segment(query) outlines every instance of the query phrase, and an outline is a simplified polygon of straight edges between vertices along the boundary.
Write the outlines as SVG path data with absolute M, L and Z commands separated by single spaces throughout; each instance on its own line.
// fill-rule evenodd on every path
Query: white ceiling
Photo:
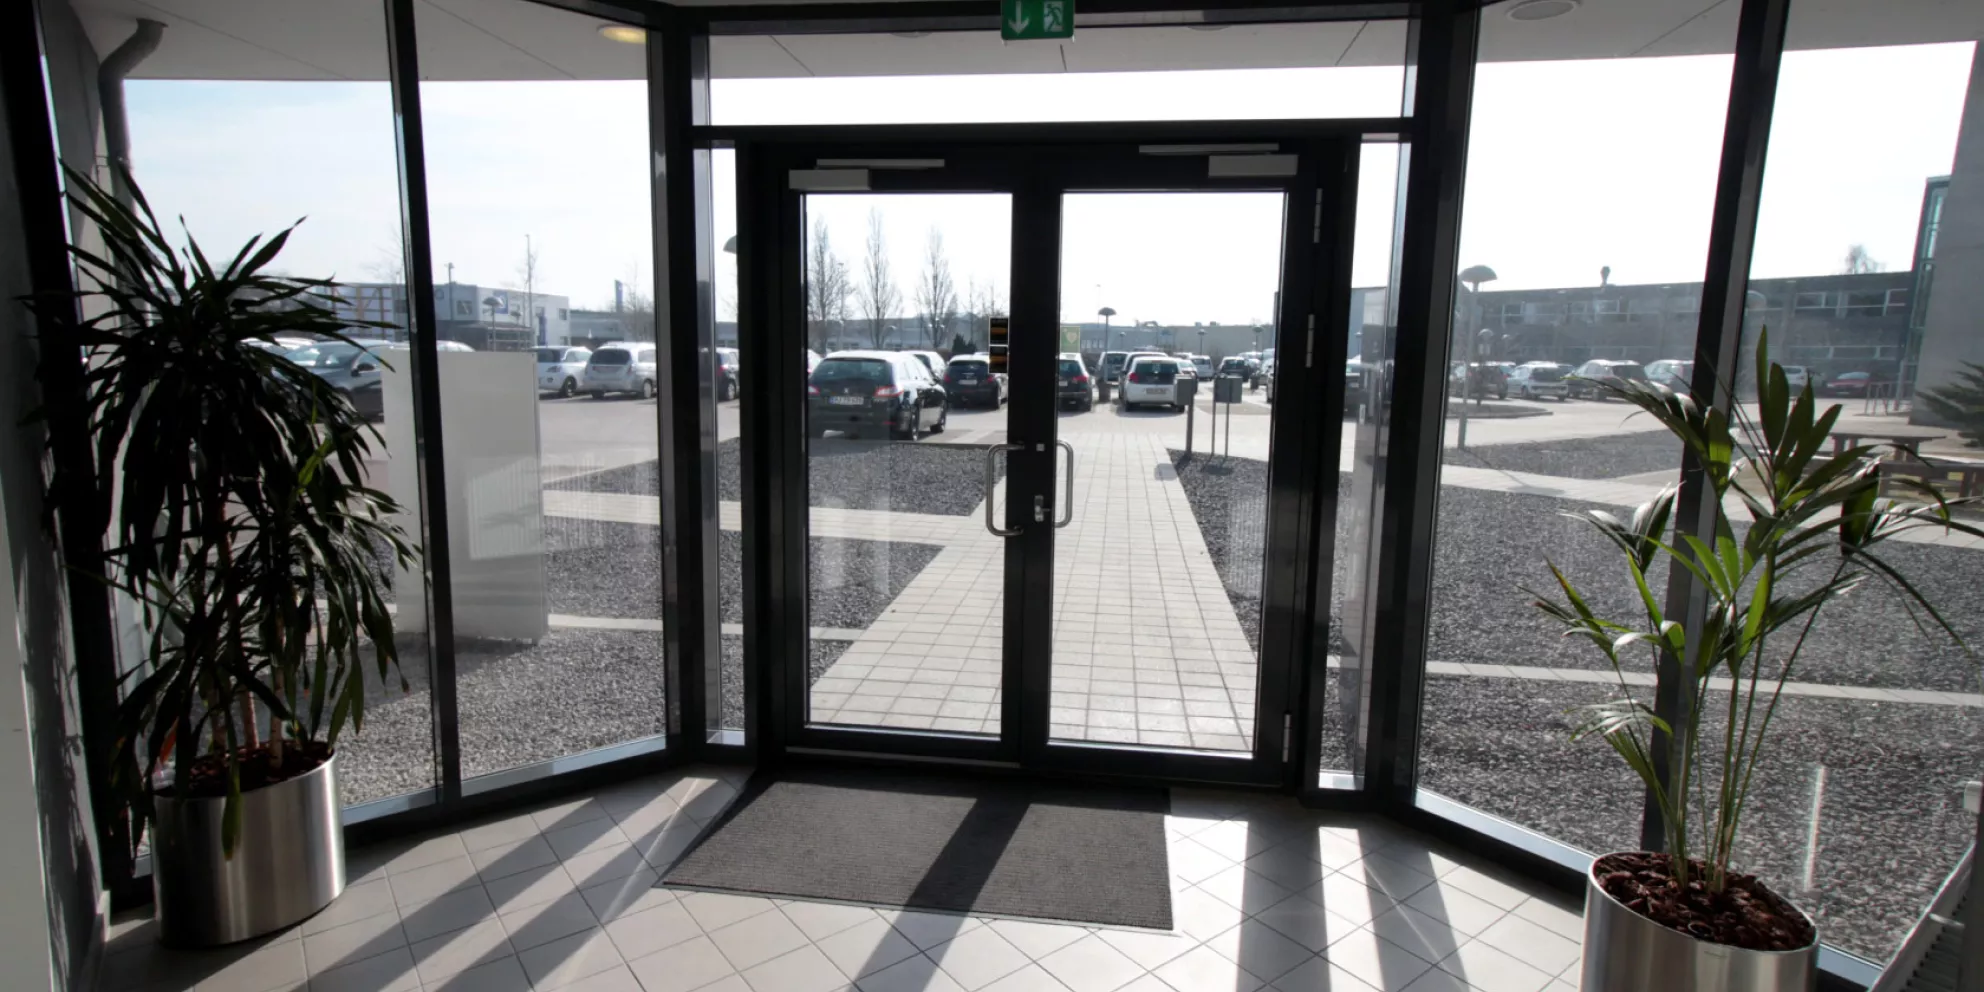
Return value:
M 1215 31 L 1178 27 L 1084 28 L 1069 42 L 1003 43 L 991 32 L 950 32 L 911 38 L 889 34 L 713 37 L 712 62 L 718 77 L 762 77 L 1075 72 L 1396 64 L 1403 58 L 1404 24 L 1380 21 L 1231 26 Z M 385 35 L 379 0 L 73 0 L 97 51 L 105 54 L 127 37 L 139 16 L 168 25 L 158 50 L 137 68 L 133 78 L 317 80 L 386 78 Z M 601 38 L 595 18 L 520 0 L 417 0 L 422 76 L 432 79 L 638 79 L 643 71 L 642 47 Z M 1577 10 L 1549 21 L 1519 22 L 1506 17 L 1506 2 L 1485 12 L 1481 56 L 1495 61 L 1698 54 L 1730 50 L 1738 0 L 1585 0 Z M 1984 39 L 1984 3 L 1979 0 L 1795 0 L 1789 40 L 1796 49 Z M 693 5 L 729 4 L 733 0 L 682 0 Z

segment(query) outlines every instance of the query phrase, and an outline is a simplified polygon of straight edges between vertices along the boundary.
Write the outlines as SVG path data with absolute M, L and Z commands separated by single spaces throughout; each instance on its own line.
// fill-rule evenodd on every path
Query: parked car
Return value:
M 1007 400 L 1008 381 L 1005 375 L 992 373 L 988 354 L 970 354 L 953 357 L 943 370 L 943 383 L 953 403 L 961 407 L 974 404 L 996 409 Z
M 349 342 L 331 340 L 312 343 L 289 353 L 289 360 L 318 376 L 343 393 L 362 416 L 383 417 L 382 365 L 386 362 L 381 356 L 393 343 L 379 339 L 353 339 Z
M 1789 388 L 1794 394 L 1803 390 L 1813 379 L 1812 371 L 1808 367 L 1788 365 L 1783 365 L 1783 370 L 1786 376 Z
M 1648 378 L 1645 370 L 1639 363 L 1622 360 L 1595 359 L 1587 362 L 1577 368 L 1567 383 L 1571 398 L 1603 399 L 1607 395 L 1598 382 L 1609 379 L 1645 382 Z
M 656 348 L 650 345 L 605 346 L 593 352 L 582 377 L 581 387 L 595 399 L 603 399 L 612 394 L 634 394 L 645 400 L 656 396 Z
M 304 337 L 284 335 L 276 337 L 272 340 L 252 338 L 242 340 L 244 344 L 275 354 L 285 355 L 315 343 L 315 339 Z
M 1071 352 L 1058 355 L 1057 384 L 1057 404 L 1062 407 L 1073 407 L 1085 412 L 1094 409 L 1094 386 L 1088 369 L 1081 355 Z
M 1214 366 L 1209 356 L 1201 354 L 1188 354 L 1180 357 L 1188 361 L 1193 368 L 1195 375 L 1201 379 L 1212 379 L 1215 374 Z
M 714 387 L 718 401 L 734 400 L 739 396 L 741 387 L 739 354 L 736 348 L 715 348 L 716 361 Z
M 1535 400 L 1547 397 L 1562 402 L 1568 399 L 1568 386 L 1564 378 L 1572 371 L 1568 366 L 1545 362 L 1533 362 L 1518 366 L 1508 375 L 1507 390 L 1522 399 Z
M 946 360 L 939 352 L 928 350 L 908 350 L 901 353 L 917 357 L 934 377 L 941 377 L 945 369 Z
M 568 398 L 576 394 L 587 363 L 592 354 L 591 350 L 583 347 L 548 346 L 536 348 L 537 384 L 540 393 L 551 393 Z
M 898 439 L 914 440 L 924 432 L 940 433 L 947 424 L 949 395 L 919 358 L 905 353 L 881 351 L 846 351 L 829 354 L 808 378 L 808 430 L 813 438 L 823 437 L 828 430 L 840 431 L 850 437 L 879 433 Z
M 1692 360 L 1670 359 L 1651 362 L 1643 368 L 1648 381 L 1665 386 L 1678 392 L 1686 394 L 1691 390 L 1695 364 Z
M 1251 381 L 1259 376 L 1260 367 L 1256 360 L 1243 356 L 1229 356 L 1221 361 L 1217 369 L 1217 375 L 1223 376 L 1230 375 L 1239 376 Z
M 1123 351 L 1105 351 L 1100 358 L 1099 372 L 1104 382 L 1112 384 L 1119 382 L 1128 357 L 1131 352 Z
M 1158 355 L 1138 355 L 1132 357 L 1126 368 L 1118 398 L 1122 410 L 1127 411 L 1142 405 L 1159 404 L 1180 409 L 1184 407 L 1180 392 L 1180 379 L 1190 378 L 1186 363 L 1177 357 Z
M 1507 399 L 1509 392 L 1508 378 L 1502 367 L 1493 363 L 1465 363 L 1455 362 L 1450 368 L 1448 384 L 1450 394 L 1457 397 L 1465 396 L 1470 399 L 1484 399 L 1488 398 Z
M 474 348 L 463 342 L 442 339 L 436 342 L 436 352 L 474 353 Z M 413 348 L 411 342 L 403 341 L 389 343 L 384 350 L 391 351 L 409 351 Z
M 1347 361 L 1345 368 L 1345 391 L 1344 408 L 1346 412 L 1354 416 L 1358 407 L 1365 403 L 1368 395 L 1367 371 L 1359 356 L 1354 356 Z
M 806 357 L 807 373 L 810 375 L 818 366 L 823 359 L 821 355 L 818 351 L 811 349 L 807 349 L 805 353 Z
M 1839 373 L 1823 383 L 1818 390 L 1821 394 L 1836 397 L 1850 397 L 1861 398 L 1878 391 L 1875 387 L 1887 385 L 1884 380 L 1877 380 L 1872 373 L 1861 371 Z

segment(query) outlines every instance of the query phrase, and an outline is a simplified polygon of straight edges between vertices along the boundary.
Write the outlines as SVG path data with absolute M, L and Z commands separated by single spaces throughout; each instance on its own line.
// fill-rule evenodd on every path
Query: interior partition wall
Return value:
M 130 84 L 135 176 L 221 244 L 308 212 L 297 270 L 336 272 L 355 316 L 377 320 L 390 373 L 380 471 L 401 492 L 427 556 L 394 581 L 405 629 L 401 656 L 416 692 L 384 704 L 379 745 L 354 744 L 354 764 L 378 763 L 346 810 L 354 837 L 400 833 L 682 760 L 783 760 L 775 701 L 806 584 L 775 551 L 805 547 L 791 520 L 765 511 L 807 474 L 764 443 L 804 399 L 777 389 L 738 405 L 718 364 L 747 316 L 804 280 L 795 269 L 749 268 L 780 222 L 777 204 L 738 194 L 778 165 L 727 125 L 806 128 L 793 120 L 731 119 L 712 61 L 766 57 L 762 78 L 800 73 L 760 41 L 854 35 L 890 47 L 934 39 L 925 72 L 943 75 L 947 33 L 993 31 L 993 15 L 959 3 L 709 8 L 578 0 L 295 4 L 291 29 L 344 39 L 342 62 L 297 66 L 227 45 L 189 50 L 169 31 L 148 76 Z M 1276 21 L 1369 20 L 1339 41 L 1346 60 L 1369 38 L 1403 48 L 1327 117 L 1376 100 L 1388 122 L 1345 158 L 1357 181 L 1331 221 L 1346 284 L 1303 381 L 1337 383 L 1302 401 L 1344 427 L 1335 479 L 1318 440 L 1305 453 L 1306 491 L 1281 494 L 1282 531 L 1304 535 L 1273 564 L 1302 578 L 1268 621 L 1288 625 L 1289 777 L 1272 783 L 1315 804 L 1376 809 L 1473 845 L 1573 891 L 1596 848 L 1657 843 L 1644 798 L 1554 736 L 1570 679 L 1524 694 L 1546 642 L 1511 625 L 1489 638 L 1459 637 L 1470 617 L 1523 607 L 1452 583 L 1515 531 L 1552 545 L 1539 494 L 1496 490 L 1495 473 L 1555 474 L 1508 462 L 1526 443 L 1478 444 L 1494 432 L 1539 428 L 1472 417 L 1476 397 L 1451 398 L 1452 363 L 1522 359 L 1556 346 L 1565 323 L 1492 320 L 1480 264 L 1511 289 L 1531 284 L 1536 239 L 1475 258 L 1475 235 L 1536 222 L 1474 211 L 1548 173 L 1492 166 L 1522 156 L 1520 132 L 1619 121 L 1559 103 L 1557 124 L 1509 118 L 1527 88 L 1563 96 L 1567 59 L 1609 78 L 1599 92 L 1655 92 L 1637 131 L 1602 136 L 1640 149 L 1641 168 L 1690 186 L 1693 211 L 1633 220 L 1660 229 L 1674 302 L 1661 357 L 1694 358 L 1696 386 L 1743 353 L 1759 220 L 1773 176 L 1796 171 L 1770 157 L 1780 69 L 1798 64 L 1799 22 L 1788 0 L 1744 0 L 1651 43 L 1625 29 L 1588 52 L 1563 35 L 1514 34 L 1514 5 L 1438 0 L 1393 7 L 1237 3 L 1188 12 L 1173 4 L 1097 0 L 1077 17 L 1100 75 L 1155 17 L 1220 23 L 1187 45 L 1264 44 Z M 551 398 L 485 438 L 478 389 L 525 376 L 518 351 L 577 343 L 625 352 L 630 369 L 602 398 Z M 1624 349 L 1646 328 L 1605 292 L 1615 281 L 1602 238 L 1560 223 L 1559 240 L 1590 240 L 1595 291 L 1561 301 Z M 307 233 L 357 204 L 378 230 L 376 258 L 310 256 Z M 84 723 L 99 726 L 117 697 L 114 645 L 76 640 Z M 607 156 L 597 194 L 572 178 L 597 163 L 543 152 L 548 121 L 570 119 L 612 137 L 580 144 Z M 1825 956 L 1832 975 L 1865 982 L 1896 936 L 1892 921 Z M 1600 452 L 1686 481 L 1681 454 L 1637 435 Z M 612 456 L 559 461 L 559 439 L 599 431 L 593 409 L 613 410 L 627 430 L 587 449 Z M 256 143 L 255 123 L 329 121 L 322 145 Z M 280 206 L 237 229 L 203 220 L 200 204 L 229 198 Z M 56 80 L 53 128 L 65 146 L 97 127 Z M 760 339 L 758 363 L 797 383 L 798 342 Z M 1644 672 L 1649 699 L 1670 716 L 1685 693 L 1676 670 Z M 536 632 L 504 628 L 515 588 L 536 582 L 544 606 L 523 611 Z M 540 286 L 567 263 L 599 283 L 560 301 Z M 841 100 L 838 123 L 889 134 L 873 103 Z M 1077 772 L 1175 778 L 1178 766 L 1100 762 Z M 104 851 L 128 847 L 112 802 L 94 808 Z M 100 630 L 101 597 L 71 595 L 72 627 Z M 488 694 L 506 675 L 542 712 L 511 710 Z M 129 900 L 145 886 L 105 852 L 112 887 Z M 71 232 L 46 222 L 29 234 L 54 259 Z M 1539 798 L 1531 782 L 1568 775 L 1582 787 Z M 557 42 L 536 53 L 503 41 L 504 32 Z M 62 187 L 57 160 L 42 162 L 43 196 Z M 204 161 L 241 170 L 203 175 L 166 166 Z M 1684 610 L 1695 591 L 1678 575 L 1667 599 Z M 503 178 L 482 186 L 465 161 L 488 162 Z M 999 120 L 984 107 L 939 123 Z M 1597 167 L 1564 162 L 1567 178 L 1588 179 Z M 466 359 L 446 342 L 491 344 Z M 998 58 L 1031 60 L 1044 50 L 1016 47 Z M 817 123 L 816 140 L 856 134 Z M 1961 843 L 1945 829 L 1935 859 Z M 1933 805 L 1928 785 L 1905 801 Z

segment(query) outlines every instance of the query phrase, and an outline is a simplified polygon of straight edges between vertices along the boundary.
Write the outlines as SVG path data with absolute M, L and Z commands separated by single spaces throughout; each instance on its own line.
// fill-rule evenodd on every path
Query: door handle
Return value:
M 1023 448 L 1023 445 L 1015 444 L 990 445 L 986 451 L 983 483 L 985 506 L 985 525 L 987 530 L 995 536 L 1004 537 L 1016 536 L 1021 533 L 1021 528 L 1000 528 L 995 521 L 995 504 L 996 470 L 997 458 L 1002 453 Z
M 1056 440 L 1057 446 L 1067 453 L 1067 465 L 1064 480 L 1064 490 L 1062 512 L 1054 525 L 1057 529 L 1066 527 L 1073 519 L 1075 475 L 1075 449 L 1066 441 Z
M 1041 495 L 1035 495 L 1033 503 L 1033 517 L 1035 522 L 1045 522 L 1046 516 L 1045 497 Z

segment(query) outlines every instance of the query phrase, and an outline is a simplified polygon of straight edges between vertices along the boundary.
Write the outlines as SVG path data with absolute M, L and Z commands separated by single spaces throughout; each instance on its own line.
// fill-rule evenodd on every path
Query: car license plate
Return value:
M 959 380 L 959 384 L 963 386 L 974 386 L 980 381 L 975 378 L 964 378 Z
M 828 399 L 829 405 L 848 406 L 857 406 L 863 404 L 863 397 L 857 396 L 833 396 Z
M 1059 381 L 1059 386 L 1066 387 L 1072 384 L 1070 379 L 1066 378 L 1061 378 Z

